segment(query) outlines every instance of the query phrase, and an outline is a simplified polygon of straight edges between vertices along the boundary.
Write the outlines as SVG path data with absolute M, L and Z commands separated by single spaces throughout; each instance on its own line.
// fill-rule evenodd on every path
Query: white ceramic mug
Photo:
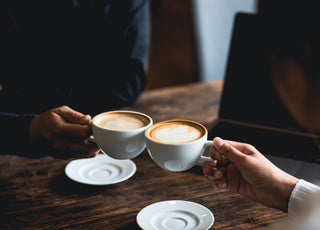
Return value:
M 112 111 L 99 114 L 95 116 L 92 120 L 92 128 L 94 140 L 98 145 L 102 151 L 104 153 L 113 158 L 118 159 L 131 159 L 139 155 L 145 148 L 145 138 L 144 134 L 145 130 L 153 124 L 152 118 L 145 114 L 139 112 L 122 110 Z
M 154 124 L 147 129 L 145 133 L 146 139 L 146 145 L 150 156 L 157 165 L 166 170 L 171 171 L 185 171 L 197 164 L 201 164 L 206 161 L 212 161 L 211 157 L 204 156 L 204 153 L 207 152 L 210 147 L 213 146 L 213 142 L 207 140 L 207 129 L 202 125 L 196 122 L 187 120 L 169 120 Z

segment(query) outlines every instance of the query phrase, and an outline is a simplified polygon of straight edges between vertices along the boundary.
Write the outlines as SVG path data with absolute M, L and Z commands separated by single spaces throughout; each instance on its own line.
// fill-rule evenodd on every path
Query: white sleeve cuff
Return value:
M 318 192 L 320 192 L 320 187 L 317 186 L 313 184 L 302 179 L 300 179 L 295 186 L 291 194 L 288 205 L 288 213 L 289 215 L 293 214 L 297 212 L 305 205 L 306 201 L 308 201 L 311 196 Z

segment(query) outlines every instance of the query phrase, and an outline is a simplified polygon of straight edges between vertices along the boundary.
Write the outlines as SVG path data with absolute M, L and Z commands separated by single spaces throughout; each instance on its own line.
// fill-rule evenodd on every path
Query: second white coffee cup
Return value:
M 206 161 L 212 161 L 212 158 L 204 156 L 204 154 L 213 144 L 213 142 L 207 140 L 207 129 L 202 125 L 196 122 L 187 120 L 169 120 L 154 124 L 147 129 L 145 133 L 146 139 L 146 145 L 150 156 L 157 165 L 166 170 L 171 171 L 184 171 L 189 169 L 198 163 L 202 163 Z

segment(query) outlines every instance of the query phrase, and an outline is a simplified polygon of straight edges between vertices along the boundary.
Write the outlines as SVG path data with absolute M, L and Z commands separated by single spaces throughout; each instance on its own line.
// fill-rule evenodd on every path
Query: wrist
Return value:
M 286 212 L 288 211 L 288 204 L 293 190 L 297 183 L 299 179 L 289 174 L 285 173 L 284 172 L 283 179 L 279 182 L 281 183 L 279 187 L 279 207 L 276 207 L 279 209 Z
M 39 135 L 37 131 L 37 124 L 38 116 L 35 116 L 30 123 L 29 130 L 29 139 L 30 141 L 34 141 L 34 140 L 38 139 Z

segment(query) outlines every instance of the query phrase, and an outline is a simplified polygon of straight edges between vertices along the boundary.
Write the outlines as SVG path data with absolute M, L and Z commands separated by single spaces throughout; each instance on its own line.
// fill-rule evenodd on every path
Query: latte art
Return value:
M 145 134 L 155 141 L 164 143 L 169 144 L 173 144 L 186 143 L 194 141 L 204 136 L 205 134 L 205 128 L 197 124 L 190 121 L 182 120 L 172 120 L 168 121 L 162 122 L 156 124 L 147 131 Z
M 201 137 L 201 132 L 198 130 L 190 126 L 184 125 L 178 125 L 172 124 L 174 125 L 167 126 L 154 131 L 153 135 L 155 139 L 160 140 L 158 141 L 173 143 L 178 143 L 189 142 L 198 139 L 200 135 Z

